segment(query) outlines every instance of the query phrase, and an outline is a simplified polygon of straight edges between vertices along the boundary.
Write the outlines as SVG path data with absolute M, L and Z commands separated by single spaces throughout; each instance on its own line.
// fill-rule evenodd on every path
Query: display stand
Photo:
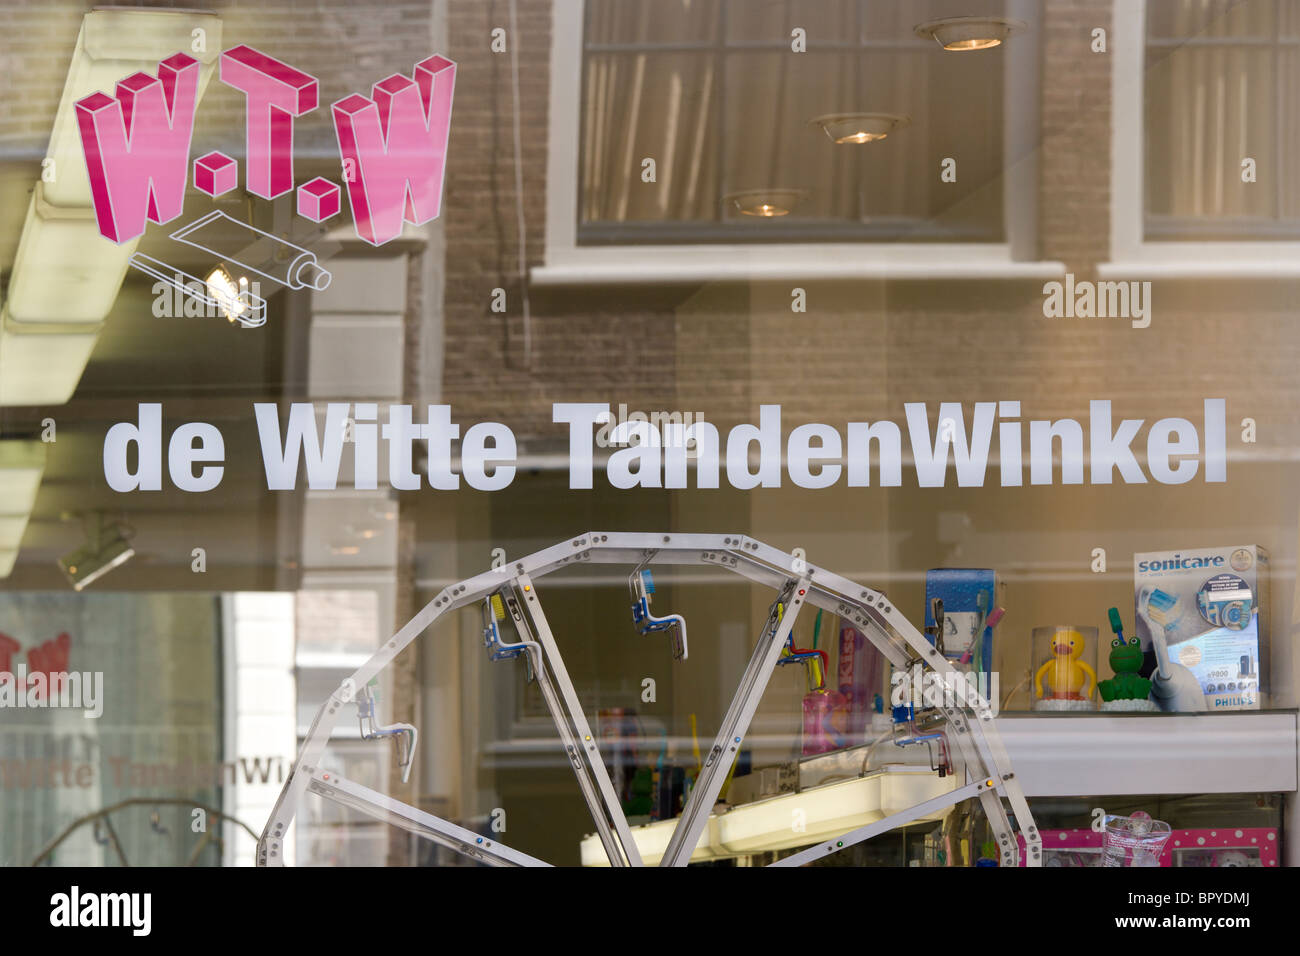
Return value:
M 697 565 L 724 569 L 775 591 L 776 598 L 733 699 L 659 865 L 684 866 L 689 861 L 800 611 L 807 603 L 830 612 L 857 627 L 896 668 L 918 678 L 955 679 L 958 672 L 884 595 L 808 563 L 805 559 L 738 534 L 610 533 L 584 534 L 445 588 L 336 690 L 320 708 L 258 844 L 257 865 L 284 865 L 283 840 L 306 790 L 408 830 L 476 860 L 493 865 L 547 865 L 541 861 L 322 769 L 319 763 L 337 721 L 366 685 L 434 622 L 457 609 L 485 601 L 486 637 L 494 659 L 525 656 L 552 717 L 612 866 L 643 864 L 592 732 L 563 663 L 534 582 L 549 573 L 583 562 L 630 565 L 636 574 L 654 565 Z M 985 699 L 972 692 L 938 704 L 930 711 L 955 751 L 966 776 L 965 786 L 780 860 L 776 866 L 801 865 L 971 797 L 978 798 L 991 826 L 1003 866 L 1017 866 L 1021 852 L 1001 800 L 1006 798 L 1026 846 L 1026 865 L 1041 865 L 1041 840 Z M 510 644 L 501 639 L 496 620 L 510 620 L 520 638 Z

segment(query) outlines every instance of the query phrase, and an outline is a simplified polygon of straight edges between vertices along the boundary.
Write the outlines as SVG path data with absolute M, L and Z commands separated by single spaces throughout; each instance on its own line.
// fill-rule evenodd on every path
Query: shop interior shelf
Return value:
M 1194 714 L 1090 714 L 1084 715 L 1003 713 L 996 721 L 1027 797 L 1164 793 L 1215 793 L 1292 792 L 1297 789 L 1297 712 L 1292 710 Z
M 1056 797 L 1138 794 L 1293 792 L 1297 790 L 1297 714 L 1294 710 L 1208 714 L 1043 714 L 1004 712 L 996 722 L 1027 797 Z M 893 765 L 861 778 L 830 782 L 767 798 L 712 816 L 692 858 L 693 862 L 816 842 L 790 833 L 791 810 L 796 804 L 816 838 L 881 818 L 908 803 L 937 795 L 955 786 L 953 778 L 941 780 L 920 767 Z M 677 821 L 669 820 L 632 828 L 634 837 L 647 863 L 656 863 Z M 606 865 L 602 848 L 593 834 L 582 842 L 583 865 Z

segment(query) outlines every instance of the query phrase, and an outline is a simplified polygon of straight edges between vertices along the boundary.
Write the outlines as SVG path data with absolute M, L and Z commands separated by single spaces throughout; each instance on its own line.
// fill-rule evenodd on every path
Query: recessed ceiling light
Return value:
M 917 36 L 924 38 L 932 38 L 947 51 L 972 51 L 988 49 L 999 45 L 1006 39 L 1028 28 L 1024 21 L 999 16 L 969 16 L 938 19 L 917 25 L 914 30 Z
M 808 190 L 777 188 L 745 190 L 727 194 L 723 201 L 745 215 L 762 218 L 772 218 L 788 215 L 797 204 L 808 196 Z
M 837 113 L 817 117 L 808 124 L 821 127 L 828 137 L 837 144 L 858 144 L 874 142 L 885 138 L 892 132 L 910 125 L 910 116 L 886 113 Z

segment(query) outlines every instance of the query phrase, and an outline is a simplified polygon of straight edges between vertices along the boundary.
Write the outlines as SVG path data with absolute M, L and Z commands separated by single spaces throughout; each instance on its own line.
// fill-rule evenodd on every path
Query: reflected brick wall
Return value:
M 129 2 L 114 0 L 95 4 L 65 0 L 6 0 L 0 7 L 0 67 L 7 79 L 18 77 L 0 114 L 0 149 L 41 155 L 48 140 L 82 17 L 95 6 L 200 9 L 218 13 L 223 20 L 224 49 L 245 42 L 316 77 L 321 84 L 321 108 L 295 125 L 295 146 L 297 151 L 338 153 L 327 105 L 355 91 L 369 94 L 372 84 L 395 71 L 409 73 L 415 62 L 432 54 L 434 4 L 429 0 L 385 0 L 381 3 L 358 3 L 347 0 L 303 0 L 291 3 L 205 2 Z M 239 91 L 212 82 L 199 109 L 193 155 L 217 148 L 243 159 L 244 97 Z
M 549 415 L 552 401 L 627 401 L 630 408 L 698 410 L 717 423 L 754 419 L 759 402 L 780 402 L 789 421 L 900 417 L 905 401 L 1020 399 L 1033 417 L 1086 416 L 1088 399 L 1111 397 L 1125 415 L 1194 415 L 1209 392 L 1229 398 L 1229 418 L 1249 415 L 1272 424 L 1260 441 L 1280 448 L 1295 437 L 1287 409 L 1299 398 L 1293 370 L 1300 352 L 1287 315 L 1297 282 L 1203 283 L 1155 280 L 1153 328 L 1133 330 L 1125 320 L 1043 318 L 1043 280 L 807 283 L 808 313 L 790 313 L 790 283 L 729 283 L 667 289 L 629 285 L 607 289 L 533 290 L 533 369 L 521 369 L 522 325 L 518 284 L 509 56 L 489 52 L 489 31 L 509 22 L 505 0 L 450 0 L 450 54 L 460 67 L 444 221 L 447 233 L 445 398 L 462 417 L 503 419 L 523 436 L 564 437 Z M 1044 0 L 1038 183 L 1010 180 L 1005 187 L 1038 190 L 1040 259 L 1061 261 L 1079 279 L 1096 278 L 1096 266 L 1109 258 L 1111 55 L 1090 50 L 1091 30 L 1106 28 L 1110 49 L 1141 40 L 1113 35 L 1110 0 Z M 520 0 L 524 199 L 530 266 L 543 261 L 550 28 L 549 0 Z M 1246 375 L 1224 375 L 1235 344 L 1258 349 Z M 491 290 L 507 288 L 509 311 L 504 317 L 489 311 Z
M 490 52 L 491 29 L 508 26 L 508 5 L 502 0 L 450 0 L 449 11 L 450 56 L 459 66 L 443 218 L 447 242 L 445 399 L 460 416 L 506 421 L 519 436 L 559 434 L 550 419 L 552 401 L 623 401 L 642 409 L 675 407 L 675 322 L 671 310 L 649 311 L 640 304 L 646 296 L 630 290 L 613 296 L 578 294 L 550 292 L 532 290 L 532 368 L 523 368 L 524 332 L 518 270 L 518 240 L 513 145 L 510 55 Z M 518 9 L 523 188 L 529 266 L 542 263 L 545 223 L 551 20 L 550 0 L 519 0 Z M 503 315 L 489 310 L 493 288 L 505 288 L 509 310 Z

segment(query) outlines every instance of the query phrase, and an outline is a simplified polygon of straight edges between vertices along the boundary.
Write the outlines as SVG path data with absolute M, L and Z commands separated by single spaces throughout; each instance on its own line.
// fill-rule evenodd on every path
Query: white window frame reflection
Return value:
M 1037 77 L 1039 0 L 1008 0 L 1007 13 L 1031 23 L 1031 35 L 1007 44 L 1000 55 L 1005 55 L 1003 155 L 1007 157 L 1003 241 L 929 243 L 878 241 L 791 243 L 715 243 L 579 245 L 578 232 L 584 12 L 584 0 L 554 0 L 550 80 L 545 263 L 530 272 L 536 285 L 609 284 L 633 282 L 688 282 L 730 280 L 905 279 L 991 279 L 1051 277 L 1064 273 L 1063 263 L 1037 260 L 1039 100 L 1037 82 L 1021 82 L 1022 77 Z
M 1146 233 L 1145 170 L 1145 85 L 1147 0 L 1127 0 L 1115 4 L 1109 46 L 1112 63 L 1111 197 L 1110 262 L 1098 265 L 1102 279 L 1215 278 L 1300 278 L 1300 241 L 1278 240 L 1182 241 L 1147 240 Z

